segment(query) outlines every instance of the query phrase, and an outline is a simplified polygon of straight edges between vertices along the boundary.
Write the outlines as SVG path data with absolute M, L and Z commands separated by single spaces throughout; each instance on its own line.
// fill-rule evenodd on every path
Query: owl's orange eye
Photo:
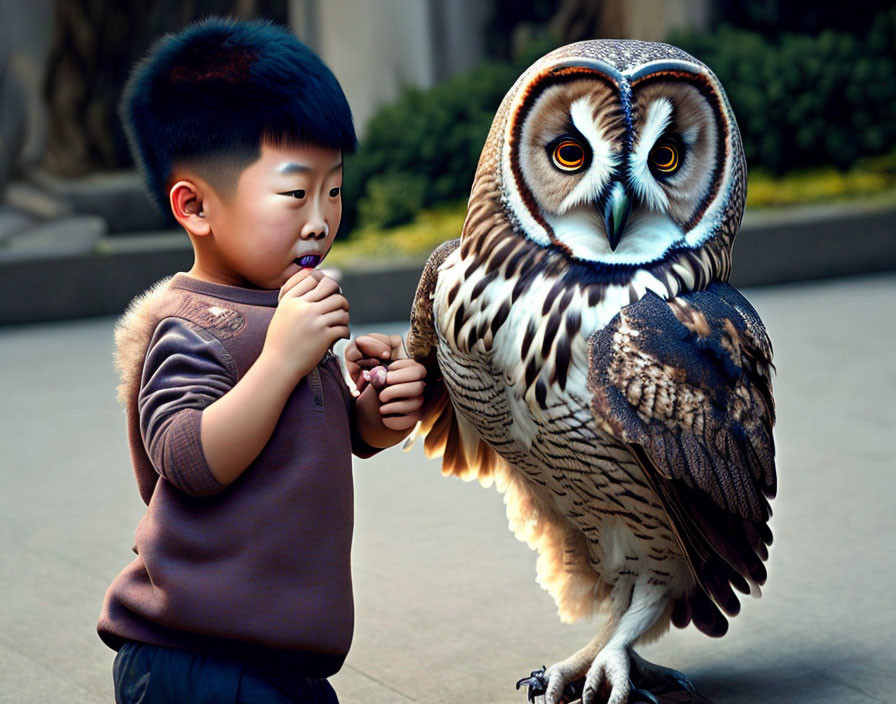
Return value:
M 584 165 L 586 158 L 586 154 L 584 148 L 577 141 L 570 139 L 562 139 L 554 148 L 552 155 L 553 164 L 560 170 L 568 172 L 573 172 L 578 170 Z
M 661 141 L 654 146 L 650 153 L 649 158 L 650 165 L 655 171 L 666 175 L 671 174 L 678 170 L 681 162 L 679 149 L 676 144 L 670 141 Z

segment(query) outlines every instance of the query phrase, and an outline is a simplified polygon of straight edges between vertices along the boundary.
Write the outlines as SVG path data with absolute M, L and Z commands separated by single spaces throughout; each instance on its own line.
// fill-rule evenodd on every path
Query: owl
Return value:
M 461 238 L 441 245 L 426 263 L 413 305 L 407 349 L 429 369 L 428 395 L 419 429 L 429 456 L 441 456 L 443 473 L 495 485 L 504 494 L 511 529 L 539 553 L 536 579 L 550 592 L 564 621 L 597 616 L 596 637 L 568 658 L 525 679 L 531 698 L 542 693 L 550 704 L 581 694 L 585 702 L 655 701 L 656 693 L 676 688 L 697 702 L 698 696 L 683 675 L 643 660 L 632 648 L 677 627 L 692 625 L 710 636 L 722 636 L 741 605 L 736 593 L 759 595 L 771 542 L 769 501 L 775 494 L 771 344 L 761 321 L 746 299 L 726 283 L 745 201 L 746 167 L 737 124 L 722 86 L 707 66 L 669 44 L 600 40 L 563 46 L 540 59 L 516 81 L 498 110 L 480 158 Z

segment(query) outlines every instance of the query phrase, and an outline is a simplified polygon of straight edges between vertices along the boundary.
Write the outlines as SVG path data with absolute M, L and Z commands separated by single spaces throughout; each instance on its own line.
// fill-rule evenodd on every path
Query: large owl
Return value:
M 694 625 L 709 636 L 721 636 L 740 605 L 735 591 L 758 594 L 771 541 L 769 500 L 775 493 L 770 341 L 756 311 L 726 281 L 745 199 L 746 168 L 738 129 L 723 88 L 708 67 L 673 46 L 633 41 L 588 41 L 559 48 L 537 62 L 518 79 L 501 104 L 479 161 L 462 238 L 438 247 L 425 268 L 414 304 L 407 348 L 430 368 L 430 395 L 419 430 L 429 455 L 443 455 L 443 472 L 495 484 L 505 495 L 511 528 L 539 552 L 538 581 L 552 593 L 564 621 L 601 614 L 603 623 L 594 639 L 575 654 L 529 679 L 530 695 L 544 687 L 548 703 L 570 695 L 570 684 L 583 678 L 584 702 L 625 702 L 633 691 L 643 698 L 670 685 L 690 689 L 683 676 L 640 659 L 632 647 L 662 634 L 670 625 Z

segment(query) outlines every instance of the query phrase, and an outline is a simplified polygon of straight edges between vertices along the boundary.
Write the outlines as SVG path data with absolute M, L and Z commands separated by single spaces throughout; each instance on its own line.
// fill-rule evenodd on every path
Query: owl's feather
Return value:
M 430 370 L 420 430 L 429 456 L 443 456 L 443 472 L 495 485 L 503 493 L 512 530 L 538 552 L 538 581 L 552 593 L 564 621 L 604 612 L 607 626 L 585 649 L 547 673 L 553 685 L 579 676 L 636 644 L 660 635 L 672 623 L 720 636 L 741 606 L 735 592 L 759 593 L 771 540 L 769 499 L 775 495 L 771 345 L 756 312 L 726 282 L 745 200 L 746 169 L 738 130 L 722 87 L 707 68 L 673 46 L 597 40 L 558 49 L 537 62 L 512 87 L 497 112 L 479 161 L 461 239 L 439 247 L 427 263 L 414 303 L 408 350 Z M 556 145 L 576 142 L 583 157 L 571 174 Z M 675 155 L 675 170 L 647 160 L 664 148 Z M 626 697 L 627 680 L 622 674 L 613 685 L 615 699 Z M 620 656 L 613 667 L 627 673 L 628 656 Z M 598 667 L 589 686 L 602 685 Z
M 407 338 L 407 348 L 410 355 L 428 368 L 427 383 L 421 421 L 411 440 L 423 437 L 426 457 L 442 459 L 442 474 L 468 480 L 477 480 L 486 487 L 494 483 L 504 496 L 509 526 L 517 538 L 536 550 L 539 556 L 536 568 L 537 580 L 552 596 L 562 619 L 569 622 L 593 615 L 611 596 L 612 587 L 589 565 L 589 551 L 583 535 L 568 522 L 553 505 L 479 437 L 469 425 L 461 421 L 452 403 L 436 357 L 438 335 L 433 314 L 433 300 L 440 267 L 459 246 L 460 240 L 452 240 L 441 245 L 430 255 L 421 277 L 411 311 L 411 325 Z
M 769 376 L 772 349 L 757 314 L 743 296 L 727 284 L 712 283 L 707 290 L 682 295 L 667 303 L 651 292 L 627 307 L 591 340 L 591 367 L 588 379 L 595 395 L 591 406 L 604 429 L 627 443 L 642 446 L 665 478 L 682 480 L 691 488 L 707 492 L 720 507 L 752 521 L 767 521 L 770 509 L 762 496 L 775 496 L 774 448 L 772 434 L 774 415 Z
M 433 319 L 432 301 L 441 264 L 460 245 L 460 239 L 442 243 L 429 257 L 416 292 L 411 315 L 411 327 L 407 337 L 407 346 L 409 354 L 423 363 L 428 371 L 425 399 L 421 420 L 414 436 L 424 436 L 424 450 L 427 457 L 442 457 L 442 474 L 457 476 L 465 480 L 478 479 L 483 485 L 490 485 L 494 477 L 494 469 L 501 459 L 488 445 L 477 438 L 471 429 L 455 414 L 444 380 L 441 376 L 436 359 L 437 334 Z
M 771 346 L 761 322 L 749 303 L 728 284 L 712 283 L 707 290 L 683 295 L 666 302 L 651 293 L 623 310 L 608 326 L 594 335 L 590 343 L 589 384 L 593 391 L 592 409 L 601 427 L 630 446 L 655 492 L 663 502 L 699 586 L 726 614 L 735 615 L 740 607 L 730 585 L 745 593 L 765 582 L 770 510 L 767 499 L 776 493 L 773 438 L 774 408 L 770 389 Z M 700 605 L 689 604 L 697 626 L 715 635 L 725 620 L 699 597 Z M 678 625 L 688 622 L 683 605 L 678 610 Z

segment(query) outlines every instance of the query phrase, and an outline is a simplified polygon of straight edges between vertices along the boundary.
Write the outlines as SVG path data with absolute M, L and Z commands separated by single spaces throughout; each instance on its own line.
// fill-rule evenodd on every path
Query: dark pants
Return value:
M 113 669 L 116 704 L 339 704 L 336 695 L 328 680 L 299 676 L 288 672 L 264 669 L 247 663 L 196 654 L 184 651 L 128 641 L 123 645 L 115 659 Z

